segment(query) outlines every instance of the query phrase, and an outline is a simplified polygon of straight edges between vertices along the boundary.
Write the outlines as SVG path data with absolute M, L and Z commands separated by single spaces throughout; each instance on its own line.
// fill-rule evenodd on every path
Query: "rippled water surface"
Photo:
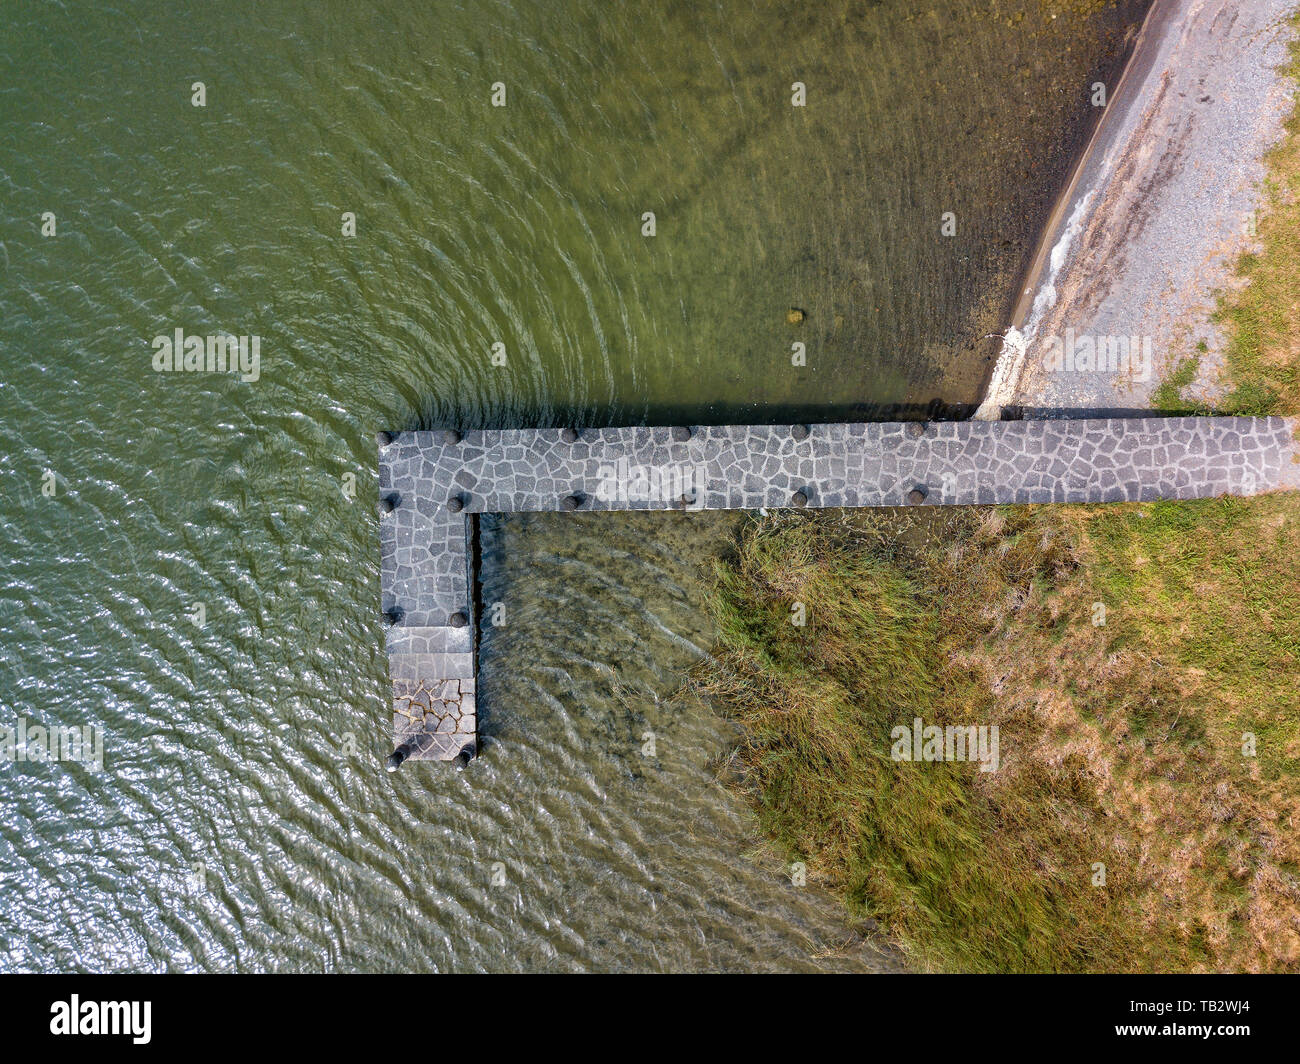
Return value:
M 704 598 L 708 566 L 740 518 L 728 515 L 546 516 L 484 521 L 484 599 L 506 603 L 508 623 L 483 633 L 482 696 L 491 745 L 465 774 L 423 764 L 386 776 L 386 666 L 378 617 L 374 430 L 415 426 L 828 419 L 974 402 L 1023 261 L 1088 119 L 1086 84 L 1113 66 L 1141 5 L 1086 23 L 1037 2 L 629 2 L 32 4 L 3 0 L 0 21 L 0 720 L 102 728 L 106 766 L 0 762 L 0 968 L 181 970 L 879 968 L 897 963 L 852 932 L 836 903 L 812 887 L 796 889 L 757 845 L 744 804 L 716 781 L 729 727 L 678 688 L 712 638 Z M 260 336 L 260 379 L 153 372 L 151 338 L 175 330 Z M 957 213 L 958 236 L 939 237 L 942 212 Z M 791 82 L 807 84 L 808 106 L 790 107 Z M 808 366 L 790 366 L 793 342 L 807 345 Z M 506 84 L 507 106 L 489 106 L 493 82 Z M 190 105 L 194 81 L 205 83 L 207 107 Z

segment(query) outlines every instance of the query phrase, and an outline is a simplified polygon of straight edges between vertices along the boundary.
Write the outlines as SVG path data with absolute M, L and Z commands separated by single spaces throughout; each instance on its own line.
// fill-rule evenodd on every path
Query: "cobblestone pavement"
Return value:
M 380 448 L 381 606 L 390 622 L 387 645 L 394 698 L 393 735 L 411 759 L 451 760 L 474 742 L 476 731 L 472 515 L 488 512 L 651 509 L 751 509 L 793 506 L 825 507 L 1102 502 L 1243 495 L 1300 487 L 1300 451 L 1294 422 L 1278 418 L 1151 418 L 1134 419 L 630 428 L 497 430 L 399 433 Z

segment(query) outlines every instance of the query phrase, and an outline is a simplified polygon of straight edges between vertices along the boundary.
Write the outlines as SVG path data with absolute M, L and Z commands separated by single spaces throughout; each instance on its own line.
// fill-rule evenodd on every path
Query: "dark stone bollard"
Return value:
M 462 611 L 458 611 L 450 615 L 449 620 L 450 625 L 455 628 L 464 628 L 469 622 L 468 616 Z
M 385 762 L 387 771 L 394 772 L 415 752 L 416 744 L 414 740 L 409 740 L 396 748 L 388 757 Z
M 684 426 L 676 426 L 672 428 L 672 439 L 679 442 L 684 442 L 690 440 L 692 436 L 692 432 L 691 428 Z
M 582 504 L 582 500 L 576 493 L 563 498 L 561 503 L 563 510 L 571 512 L 580 508 Z
M 808 497 L 804 491 L 796 491 L 793 495 L 791 501 L 792 505 L 796 507 L 803 507 L 807 505 Z
M 447 505 L 449 510 L 453 513 L 460 513 L 464 508 L 464 499 L 459 495 L 454 495 L 449 498 Z
M 394 496 L 390 495 L 386 495 L 381 498 L 377 506 L 378 513 L 382 516 L 392 513 L 396 508 L 396 500 Z
M 377 445 L 381 448 L 388 446 L 396 439 L 395 434 L 385 431 L 381 431 L 376 434 Z
M 570 427 L 566 427 L 561 430 L 560 436 L 564 443 L 574 443 L 579 439 L 580 433 L 574 428 Z
M 808 425 L 796 425 L 792 427 L 791 434 L 794 439 L 798 441 L 806 439 L 810 433 Z
M 477 753 L 475 746 L 472 742 L 462 747 L 457 756 L 458 766 L 462 771 L 476 757 Z
M 383 612 L 382 615 L 383 623 L 386 628 L 390 628 L 399 624 L 403 618 L 404 614 L 400 607 L 394 607 Z
M 924 485 L 919 485 L 907 493 L 907 503 L 914 505 L 918 505 L 924 502 L 927 496 L 927 491 Z
M 457 429 L 444 429 L 441 435 L 442 441 L 445 445 L 454 445 L 460 443 L 463 438 L 462 434 Z
M 909 438 L 918 439 L 925 435 L 927 427 L 927 422 L 910 422 L 907 427 L 906 432 Z

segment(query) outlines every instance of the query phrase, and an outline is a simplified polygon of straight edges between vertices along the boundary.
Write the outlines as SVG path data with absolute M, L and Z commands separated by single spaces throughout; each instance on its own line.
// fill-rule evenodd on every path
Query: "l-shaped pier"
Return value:
M 1147 418 L 1086 420 L 853 423 L 805 425 L 443 431 L 381 433 L 379 454 L 381 589 L 394 708 L 392 770 L 406 760 L 469 760 L 477 751 L 475 559 L 476 515 L 490 512 L 869 507 L 1030 503 L 1089 503 L 1252 495 L 1300 487 L 1300 447 L 1295 420 L 1279 418 Z

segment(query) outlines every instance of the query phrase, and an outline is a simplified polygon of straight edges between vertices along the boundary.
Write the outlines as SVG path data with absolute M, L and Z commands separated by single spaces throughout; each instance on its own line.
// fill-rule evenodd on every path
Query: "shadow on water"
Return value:
M 915 420 L 964 420 L 973 414 L 978 404 L 945 402 L 939 398 L 924 404 L 902 403 L 889 404 L 847 403 L 813 407 L 765 403 L 760 409 L 753 404 L 711 404 L 704 412 L 695 404 L 656 403 L 648 407 L 645 418 L 638 423 L 653 426 L 687 424 L 698 425 L 771 424 L 910 421 Z M 528 427 L 609 427 L 607 422 L 586 409 L 555 405 L 549 411 L 546 423 Z M 450 426 L 431 409 L 406 429 L 421 431 L 450 427 L 469 428 L 510 428 L 521 427 L 517 422 Z

